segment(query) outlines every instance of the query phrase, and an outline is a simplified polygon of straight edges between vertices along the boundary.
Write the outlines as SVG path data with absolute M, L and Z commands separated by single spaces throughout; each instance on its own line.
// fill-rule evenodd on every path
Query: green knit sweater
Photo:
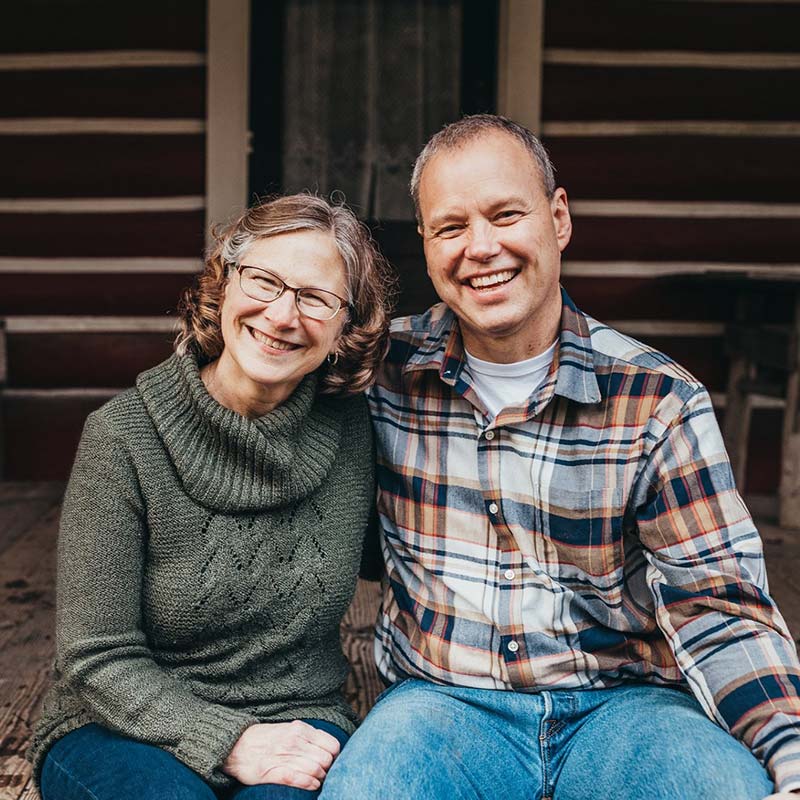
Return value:
M 218 768 L 244 729 L 254 723 L 316 717 L 353 731 L 355 718 L 340 692 L 347 668 L 339 643 L 339 623 L 354 593 L 363 539 L 373 500 L 373 462 L 370 424 L 364 398 L 335 399 L 317 395 L 317 376 L 307 376 L 284 404 L 262 417 L 250 420 L 218 404 L 206 391 L 192 356 L 175 356 L 138 377 L 135 388 L 120 395 L 88 417 L 64 501 L 58 549 L 56 680 L 46 699 L 30 752 L 37 778 L 46 749 L 68 732 L 93 721 L 124 735 L 163 747 L 218 788 L 230 781 Z

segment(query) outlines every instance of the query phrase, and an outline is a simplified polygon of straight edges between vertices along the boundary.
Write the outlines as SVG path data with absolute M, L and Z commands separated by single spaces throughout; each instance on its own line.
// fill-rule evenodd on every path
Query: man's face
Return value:
M 421 176 L 419 199 L 423 223 L 421 228 L 428 273 L 439 296 L 458 316 L 465 348 L 477 358 L 507 364 L 531 357 L 546 349 L 557 336 L 561 312 L 560 277 L 560 254 L 569 242 L 572 228 L 565 191 L 559 188 L 551 200 L 546 197 L 537 165 L 523 143 L 500 131 L 483 135 L 459 147 L 439 153 L 428 162 Z

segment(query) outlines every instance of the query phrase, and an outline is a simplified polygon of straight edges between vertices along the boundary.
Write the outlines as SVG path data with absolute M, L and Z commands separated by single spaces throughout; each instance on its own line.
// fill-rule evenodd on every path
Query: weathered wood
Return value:
M 374 660 L 373 648 L 374 626 L 379 605 L 381 589 L 377 582 L 360 581 L 352 603 L 342 623 L 341 629 L 342 647 L 351 667 L 350 672 L 344 686 L 345 697 L 361 718 L 365 716 L 384 687 L 378 675 Z
M 0 577 L 0 604 L 4 610 L 0 625 L 0 800 L 10 800 L 22 796 L 37 797 L 30 785 L 30 771 L 25 754 L 48 682 L 53 653 L 53 640 L 56 536 L 61 486 L 52 484 L 27 486 L 0 484 Z M 15 493 L 21 498 L 14 503 Z
M 0 484 L 0 607 L 4 610 L 0 622 L 0 800 L 39 800 L 24 755 L 43 695 L 48 686 L 53 644 L 53 632 L 56 531 L 60 509 L 61 484 Z M 373 662 L 373 627 L 380 599 L 380 584 L 361 581 L 342 627 L 343 646 L 352 668 L 345 685 L 346 696 L 360 716 L 364 716 L 383 687 Z M 759 525 L 764 543 L 771 592 L 778 604 L 796 641 L 800 635 L 800 538 L 793 532 L 766 522 Z
M 750 375 L 751 367 L 749 360 L 742 355 L 736 355 L 731 360 L 729 369 L 726 411 L 723 429 L 724 438 L 737 486 L 744 487 L 750 424 L 750 396 L 741 389 L 742 382 Z
M 797 351 L 800 346 L 800 292 L 795 292 L 795 311 L 792 329 L 792 354 L 787 382 L 786 405 L 784 412 L 782 441 L 781 476 L 779 490 L 779 522 L 783 527 L 800 528 L 800 358 Z
M 0 316 L 0 394 L 1 396 L 7 379 L 7 364 L 5 324 L 4 319 Z M 2 481 L 4 476 L 4 458 L 5 454 L 4 437 L 4 418 L 0 410 L 0 481 Z
M 56 482 L 48 483 L 28 483 L 0 482 L 0 555 L 1 569 L 6 570 L 6 555 L 18 538 L 24 534 L 46 514 L 59 506 L 64 487 L 63 483 Z

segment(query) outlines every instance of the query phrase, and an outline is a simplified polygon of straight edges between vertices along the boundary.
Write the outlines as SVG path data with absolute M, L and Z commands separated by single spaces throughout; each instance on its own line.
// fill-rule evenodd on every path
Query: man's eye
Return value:
M 497 214 L 496 219 L 502 221 L 507 221 L 512 220 L 520 216 L 520 211 L 513 209 L 508 209 L 502 211 Z
M 449 225 L 442 228 L 438 229 L 437 234 L 439 236 L 452 236 L 458 234 L 462 230 L 462 226 L 458 225 Z

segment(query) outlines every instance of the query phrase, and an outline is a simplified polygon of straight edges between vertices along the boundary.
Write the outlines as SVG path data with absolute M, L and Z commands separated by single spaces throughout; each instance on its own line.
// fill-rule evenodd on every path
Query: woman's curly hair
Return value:
M 206 254 L 205 267 L 192 286 L 184 291 L 179 307 L 180 330 L 175 342 L 175 350 L 180 354 L 191 352 L 202 362 L 214 361 L 224 348 L 219 317 L 225 288 L 233 266 L 238 265 L 246 252 L 257 240 L 296 231 L 310 230 L 331 232 L 345 267 L 348 302 L 348 317 L 336 347 L 337 358 L 334 364 L 325 363 L 321 381 L 321 391 L 328 394 L 346 395 L 361 392 L 372 383 L 376 369 L 384 357 L 388 338 L 388 326 L 395 293 L 396 277 L 374 243 L 367 227 L 344 205 L 334 205 L 315 195 L 303 193 L 267 198 L 250 208 L 231 224 L 213 229 L 214 242 Z

